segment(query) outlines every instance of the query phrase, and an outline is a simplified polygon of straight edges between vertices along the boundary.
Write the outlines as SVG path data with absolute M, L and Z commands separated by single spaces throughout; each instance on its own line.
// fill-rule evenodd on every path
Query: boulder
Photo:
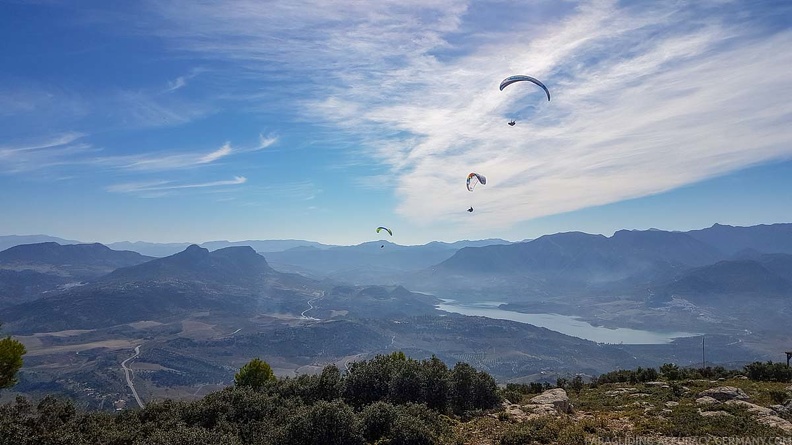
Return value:
M 530 399 L 529 405 L 546 405 L 554 407 L 559 413 L 566 414 L 571 414 L 573 411 L 573 407 L 569 400 L 569 399 L 565 390 L 561 388 L 556 388 L 545 391 L 541 394 Z
M 701 405 L 708 405 L 719 404 L 720 402 L 716 399 L 710 396 L 705 396 L 696 399 L 696 404 Z
M 792 414 L 792 400 L 788 400 L 784 405 L 774 405 L 769 407 L 774 410 L 777 413 L 781 415 Z
M 778 428 L 788 433 L 792 432 L 792 423 L 778 416 L 773 415 L 771 416 L 761 416 L 757 418 L 758 422 L 768 426 Z
M 673 401 L 669 401 L 665 403 L 665 405 L 667 408 L 671 408 L 679 405 L 679 402 Z
M 741 400 L 731 400 L 724 403 L 728 405 L 733 405 L 745 407 L 747 411 L 758 416 L 771 416 L 776 414 L 772 409 L 763 407 L 752 403 Z
M 513 421 L 522 422 L 528 418 L 528 415 L 521 409 L 520 405 L 506 402 L 502 404 L 504 411 Z M 493 414 L 491 417 L 498 418 L 498 414 Z
M 733 415 L 727 412 L 723 411 L 703 411 L 699 410 L 699 414 L 704 417 L 734 417 Z
M 749 396 L 742 390 L 738 388 L 730 386 L 724 386 L 709 389 L 701 392 L 697 395 L 700 397 L 708 396 L 717 399 L 718 401 L 739 400 L 748 400 Z
M 604 393 L 606 396 L 615 397 L 620 396 L 625 394 L 629 394 L 637 392 L 639 390 L 636 388 L 631 387 L 628 387 L 624 388 L 619 388 L 612 390 L 607 391 Z
M 559 410 L 555 406 L 551 404 L 530 404 L 530 403 L 522 406 L 523 411 L 528 414 L 528 418 L 531 418 L 539 416 L 556 416 L 559 414 Z

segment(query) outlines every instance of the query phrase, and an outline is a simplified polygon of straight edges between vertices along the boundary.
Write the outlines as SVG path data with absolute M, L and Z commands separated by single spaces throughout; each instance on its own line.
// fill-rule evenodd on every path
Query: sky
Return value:
M 792 221 L 792 3 L 784 0 L 741 1 L 707 0 L 660 2 L 629 1 L 381 0 L 374 2 L 327 0 L 161 0 L 126 2 L 51 0 L 2 0 L 0 8 L 0 235 L 44 234 L 89 242 L 202 242 L 211 240 L 306 239 L 331 244 L 355 244 L 381 238 L 375 227 L 391 227 L 395 244 L 492 238 L 519 240 L 567 230 L 609 234 L 621 228 L 687 230 L 722 224 L 749 225 Z M 499 91 L 500 80 L 517 73 L 539 78 L 551 92 L 550 102 L 538 86 L 522 81 Z M 488 181 L 469 192 L 464 182 L 469 172 L 484 174 Z

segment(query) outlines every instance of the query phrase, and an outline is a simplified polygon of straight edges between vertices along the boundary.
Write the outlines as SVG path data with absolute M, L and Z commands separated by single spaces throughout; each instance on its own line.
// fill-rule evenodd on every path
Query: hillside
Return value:
M 602 440 L 645 441 L 662 444 L 717 443 L 727 440 L 765 440 L 777 443 L 792 439 L 792 386 L 787 382 L 750 381 L 742 372 L 715 368 L 700 370 L 681 369 L 671 364 L 655 369 L 619 370 L 585 380 L 580 376 L 559 378 L 552 383 L 513 384 L 498 388 L 491 376 L 461 361 L 452 367 L 435 358 L 414 361 L 399 351 L 352 363 L 345 371 L 329 364 L 315 374 L 289 378 L 275 378 L 268 366 L 258 371 L 240 369 L 240 376 L 258 373 L 262 380 L 238 378 L 235 385 L 227 386 L 191 402 L 175 403 L 171 400 L 149 403 L 145 407 L 114 414 L 85 412 L 69 401 L 48 396 L 36 405 L 22 397 L 0 407 L 0 436 L 10 443 L 24 445 L 38 443 L 99 443 L 111 437 L 120 442 L 197 444 L 206 443 L 269 445 L 339 444 L 516 445 L 529 443 L 576 445 Z M 118 410 L 126 408 L 123 402 L 117 401 Z

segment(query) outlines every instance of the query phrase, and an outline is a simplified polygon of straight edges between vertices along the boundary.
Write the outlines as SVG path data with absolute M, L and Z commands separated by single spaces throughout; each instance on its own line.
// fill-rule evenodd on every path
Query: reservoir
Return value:
M 531 314 L 505 310 L 498 307 L 501 303 L 495 302 L 489 302 L 470 304 L 463 304 L 450 300 L 444 299 L 442 303 L 436 306 L 438 310 L 469 316 L 480 316 L 495 319 L 515 321 L 549 329 L 564 334 L 600 343 L 623 344 L 662 344 L 669 343 L 676 338 L 695 336 L 699 334 L 680 332 L 659 332 L 647 331 L 625 328 L 610 328 L 594 326 L 582 320 L 578 317 L 555 314 Z

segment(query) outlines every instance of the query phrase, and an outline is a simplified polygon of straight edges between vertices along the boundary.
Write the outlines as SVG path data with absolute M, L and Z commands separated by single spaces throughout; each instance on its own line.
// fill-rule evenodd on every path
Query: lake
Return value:
M 498 307 L 502 303 L 496 302 L 488 302 L 469 304 L 463 304 L 451 300 L 443 299 L 443 303 L 436 306 L 441 311 L 471 316 L 480 316 L 495 319 L 507 320 L 524 323 L 546 328 L 560 333 L 600 343 L 623 344 L 666 344 L 679 337 L 688 337 L 702 334 L 679 332 L 659 332 L 647 331 L 625 328 L 610 328 L 594 326 L 582 320 L 578 317 L 555 314 L 531 314 L 505 310 Z

